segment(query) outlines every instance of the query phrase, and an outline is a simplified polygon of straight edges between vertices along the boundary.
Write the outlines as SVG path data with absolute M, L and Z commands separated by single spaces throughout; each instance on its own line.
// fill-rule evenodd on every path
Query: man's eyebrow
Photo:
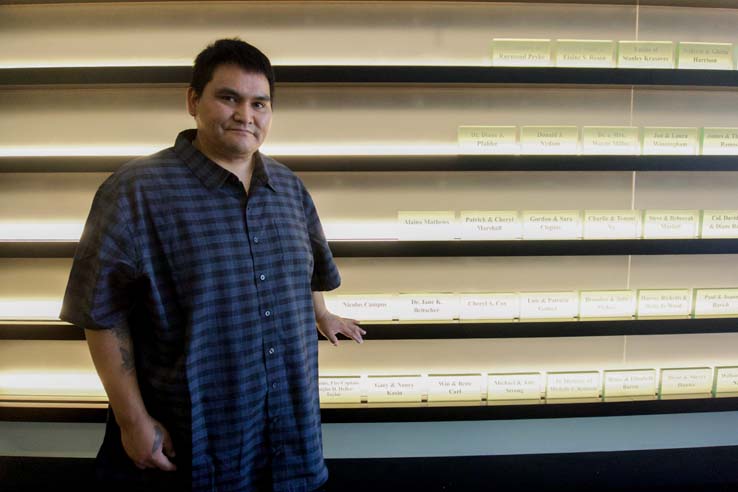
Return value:
M 235 90 L 230 88 L 225 87 L 216 90 L 217 95 L 230 95 L 240 98 L 244 97 L 239 92 Z M 272 101 L 270 97 L 266 95 L 258 95 L 251 98 L 260 101 L 267 102 Z

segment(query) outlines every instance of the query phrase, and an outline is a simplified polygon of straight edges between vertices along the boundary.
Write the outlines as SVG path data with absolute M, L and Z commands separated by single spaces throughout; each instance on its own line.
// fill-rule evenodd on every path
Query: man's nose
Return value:
M 236 110 L 234 114 L 234 119 L 244 122 L 249 123 L 253 123 L 254 119 L 255 111 L 248 102 L 243 102 L 237 106 Z

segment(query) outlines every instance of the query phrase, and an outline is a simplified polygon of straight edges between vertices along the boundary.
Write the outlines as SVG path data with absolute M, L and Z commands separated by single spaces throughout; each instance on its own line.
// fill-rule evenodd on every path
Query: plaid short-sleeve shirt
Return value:
M 181 132 L 173 147 L 124 165 L 102 184 L 96 195 L 74 259 L 60 318 L 86 329 L 99 330 L 124 326 L 130 329 L 139 384 L 148 412 L 165 426 L 173 438 L 179 477 L 196 491 L 250 491 L 260 483 L 272 483 L 275 491 L 303 492 L 318 488 L 327 478 L 322 449 L 318 388 L 317 335 L 311 291 L 333 290 L 341 282 L 313 202 L 301 181 L 288 168 L 261 154 L 255 155 L 255 166 L 248 195 L 237 177 L 204 156 L 192 144 L 195 130 Z M 115 420 L 109 415 L 105 438 L 98 456 L 98 472 L 104 477 L 155 483 L 167 472 L 137 469 L 124 453 Z

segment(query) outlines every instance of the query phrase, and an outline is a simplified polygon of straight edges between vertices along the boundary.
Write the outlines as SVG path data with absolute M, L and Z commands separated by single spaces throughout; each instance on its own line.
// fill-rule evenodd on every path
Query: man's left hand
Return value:
M 317 319 L 318 331 L 335 346 L 338 346 L 338 339 L 336 335 L 340 333 L 349 338 L 354 340 L 358 343 L 363 343 L 362 335 L 367 333 L 359 325 L 359 321 L 338 316 L 327 311 L 322 318 Z

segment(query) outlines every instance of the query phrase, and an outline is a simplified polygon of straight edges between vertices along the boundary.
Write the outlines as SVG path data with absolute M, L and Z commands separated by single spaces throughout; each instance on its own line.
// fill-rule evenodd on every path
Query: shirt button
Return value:
M 272 383 L 272 388 L 275 389 L 277 388 L 277 383 L 275 382 L 276 383 Z
M 274 354 L 275 350 L 272 346 L 271 348 L 269 348 L 268 352 L 270 355 Z
M 259 243 L 259 239 L 258 237 L 254 237 L 253 240 L 253 242 L 257 244 Z
M 259 277 L 260 280 L 264 281 L 266 277 L 264 276 L 266 275 L 261 274 Z
M 266 312 L 264 313 L 266 317 L 272 316 L 271 315 L 271 311 L 267 310 L 268 311 L 264 311 Z

